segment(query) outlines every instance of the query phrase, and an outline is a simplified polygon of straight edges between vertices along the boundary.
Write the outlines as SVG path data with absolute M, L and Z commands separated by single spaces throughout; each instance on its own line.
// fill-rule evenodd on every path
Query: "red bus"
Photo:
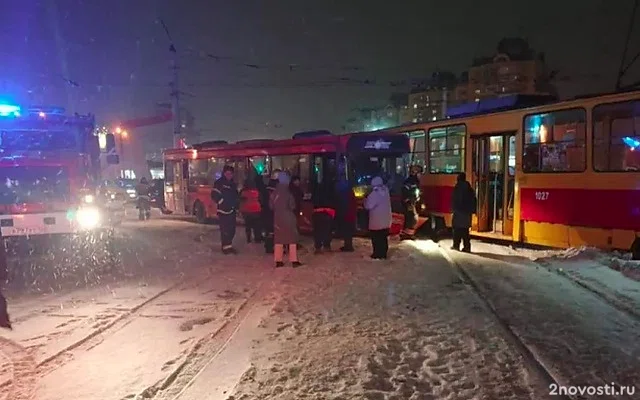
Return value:
M 219 141 L 202 143 L 187 149 L 173 149 L 164 151 L 165 175 L 165 200 L 167 208 L 177 214 L 194 215 L 200 223 L 216 217 L 216 206 L 210 198 L 213 181 L 219 177 L 225 165 L 233 165 L 236 172 L 235 180 L 241 189 L 245 180 L 253 173 L 268 174 L 275 170 L 283 170 L 300 177 L 305 194 L 302 214 L 299 219 L 300 231 L 311 232 L 311 216 L 313 209 L 311 194 L 316 186 L 327 176 L 344 176 L 353 183 L 356 196 L 362 201 L 374 176 L 379 175 L 385 179 L 391 191 L 394 214 L 392 233 L 396 234 L 401 230 L 404 219 L 402 215 L 399 194 L 408 169 L 409 140 L 405 134 L 385 133 L 361 133 L 334 135 L 326 131 L 296 133 L 291 139 L 275 140 L 248 140 L 231 144 Z M 358 217 L 358 230 L 366 230 L 366 213 L 361 210 Z
M 586 245 L 602 248 L 630 250 L 640 257 L 640 113 L 640 91 L 588 97 L 538 106 L 390 128 L 388 132 L 408 134 L 412 141 L 412 157 L 423 162 L 426 167 L 421 180 L 423 215 L 430 218 L 434 228 L 451 227 L 451 195 L 458 172 L 466 172 L 467 178 L 475 188 L 478 198 L 478 210 L 473 222 L 472 233 L 477 236 L 562 248 Z

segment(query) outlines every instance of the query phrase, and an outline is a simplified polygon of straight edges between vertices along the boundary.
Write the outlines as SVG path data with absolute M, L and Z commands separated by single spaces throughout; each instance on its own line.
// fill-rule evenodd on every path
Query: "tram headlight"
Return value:
M 86 230 L 93 229 L 99 226 L 102 220 L 102 215 L 100 211 L 97 207 L 82 207 L 77 210 L 76 216 L 76 220 L 80 228 Z

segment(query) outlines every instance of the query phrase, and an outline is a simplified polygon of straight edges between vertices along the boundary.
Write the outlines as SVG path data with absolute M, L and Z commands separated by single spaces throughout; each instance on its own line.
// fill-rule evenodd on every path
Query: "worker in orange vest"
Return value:
M 256 179 L 262 179 L 258 176 L 254 178 L 248 178 L 240 194 L 240 206 L 239 208 L 244 220 L 247 243 L 252 243 L 252 232 L 253 234 L 253 242 L 257 243 L 261 243 L 263 239 L 261 221 L 261 214 L 260 193 L 258 189 Z

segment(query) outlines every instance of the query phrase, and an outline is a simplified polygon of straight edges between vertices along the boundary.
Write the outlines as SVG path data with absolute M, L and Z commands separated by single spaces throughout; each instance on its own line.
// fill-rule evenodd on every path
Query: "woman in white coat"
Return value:
M 373 252 L 371 256 L 372 259 L 386 259 L 388 251 L 388 236 L 392 221 L 392 213 L 390 196 L 388 188 L 384 184 L 383 179 L 379 177 L 372 178 L 372 190 L 365 200 L 364 206 L 369 212 L 369 230 L 372 244 Z

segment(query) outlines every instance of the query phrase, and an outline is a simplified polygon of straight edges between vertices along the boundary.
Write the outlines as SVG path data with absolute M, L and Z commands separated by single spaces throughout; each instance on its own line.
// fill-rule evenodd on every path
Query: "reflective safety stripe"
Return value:
M 221 247 L 223 248 L 221 249 L 225 250 L 233 248 L 233 246 L 231 245 L 226 245 Z
M 219 189 L 215 188 L 213 188 L 213 192 L 214 191 L 218 193 L 222 193 Z
M 221 199 L 216 203 L 218 204 L 222 204 L 224 201 L 223 197 L 222 199 Z
M 232 214 L 234 211 L 234 210 L 229 211 L 217 210 L 217 213 L 221 214 L 228 215 Z

